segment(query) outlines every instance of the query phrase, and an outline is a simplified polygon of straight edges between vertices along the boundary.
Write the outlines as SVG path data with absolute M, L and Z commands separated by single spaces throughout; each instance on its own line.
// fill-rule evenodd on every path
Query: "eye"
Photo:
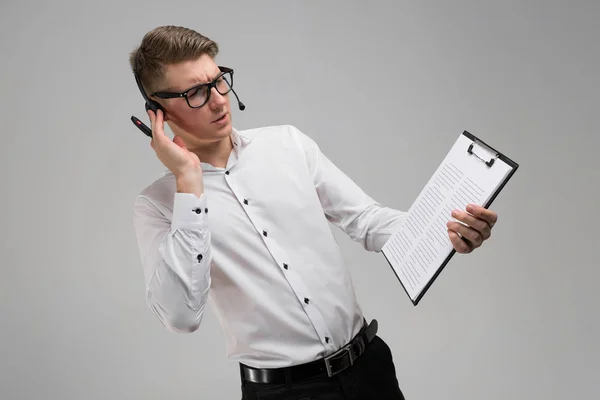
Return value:
M 189 98 L 196 97 L 194 96 L 198 95 L 200 88 L 194 88 L 187 92 L 187 97 Z

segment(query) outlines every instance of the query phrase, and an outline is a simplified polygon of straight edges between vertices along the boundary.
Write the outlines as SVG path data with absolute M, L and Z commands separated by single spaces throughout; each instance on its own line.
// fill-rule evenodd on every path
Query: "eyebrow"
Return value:
M 217 77 L 223 73 L 219 69 L 213 78 L 209 78 L 209 80 L 205 82 L 200 82 L 190 83 L 188 87 L 187 85 L 186 88 L 180 91 L 176 91 L 171 87 L 164 89 L 166 90 L 161 90 L 161 92 L 176 92 L 178 93 L 186 91 L 196 86 L 201 85 L 207 84 L 211 82 L 217 78 Z

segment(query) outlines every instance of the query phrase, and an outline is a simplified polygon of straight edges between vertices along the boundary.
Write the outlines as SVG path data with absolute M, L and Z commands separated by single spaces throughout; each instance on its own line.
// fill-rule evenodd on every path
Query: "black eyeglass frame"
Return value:
M 220 73 L 215 79 L 210 82 L 201 84 L 195 85 L 182 92 L 170 92 L 162 91 L 151 93 L 150 97 L 152 96 L 164 99 L 177 98 L 183 97 L 190 108 L 199 108 L 205 105 L 209 101 L 213 86 L 219 94 L 224 95 L 230 92 L 233 88 L 233 76 L 234 70 L 231 68 L 223 66 L 219 66 Z M 200 90 L 205 87 L 208 87 L 208 93 L 205 101 L 201 104 L 197 106 L 192 106 L 187 96 L 188 93 L 196 89 Z M 221 93 L 217 87 L 217 81 L 227 74 L 230 74 L 231 79 L 228 85 L 229 87 L 225 93 Z

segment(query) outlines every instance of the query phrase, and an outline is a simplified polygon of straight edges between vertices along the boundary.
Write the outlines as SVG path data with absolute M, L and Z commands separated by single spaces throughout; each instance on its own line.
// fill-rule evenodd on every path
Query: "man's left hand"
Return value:
M 452 211 L 452 216 L 456 221 L 450 220 L 447 224 L 449 238 L 455 250 L 459 253 L 466 254 L 481 246 L 483 242 L 491 237 L 491 230 L 497 221 L 498 217 L 496 213 L 481 206 L 473 204 L 468 204 L 466 211 L 456 210 Z M 457 221 L 467 224 L 464 225 Z

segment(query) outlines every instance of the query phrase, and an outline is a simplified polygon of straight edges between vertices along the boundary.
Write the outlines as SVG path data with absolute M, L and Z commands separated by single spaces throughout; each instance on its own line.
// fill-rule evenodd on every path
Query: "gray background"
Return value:
M 60 1 L 2 1 L 0 13 L 2 232 L 0 399 L 237 399 L 240 395 L 237 364 L 225 359 L 223 336 L 212 311 L 208 311 L 200 330 L 188 336 L 164 330 L 144 304 L 143 281 L 132 224 L 132 202 L 136 194 L 164 171 L 145 138 L 128 120 L 133 113 L 147 121 L 128 63 L 128 55 L 148 30 L 163 24 L 186 25 L 212 37 L 222 46 L 218 61 L 236 69 L 236 90 L 248 107 L 244 113 L 234 110 L 234 125 L 240 129 L 273 124 L 293 124 L 317 140 L 326 154 L 378 201 L 406 211 L 461 132 L 468 129 L 519 162 L 521 167 L 491 207 L 501 216 L 490 241 L 471 255 L 456 255 L 419 306 L 413 307 L 382 255 L 365 251 L 336 230 L 366 316 L 380 320 L 380 333 L 393 349 L 400 384 L 408 399 L 535 399 L 596 398 L 600 396 L 598 260 L 600 177 L 598 118 L 600 3 L 595 1 L 270 2 Z

